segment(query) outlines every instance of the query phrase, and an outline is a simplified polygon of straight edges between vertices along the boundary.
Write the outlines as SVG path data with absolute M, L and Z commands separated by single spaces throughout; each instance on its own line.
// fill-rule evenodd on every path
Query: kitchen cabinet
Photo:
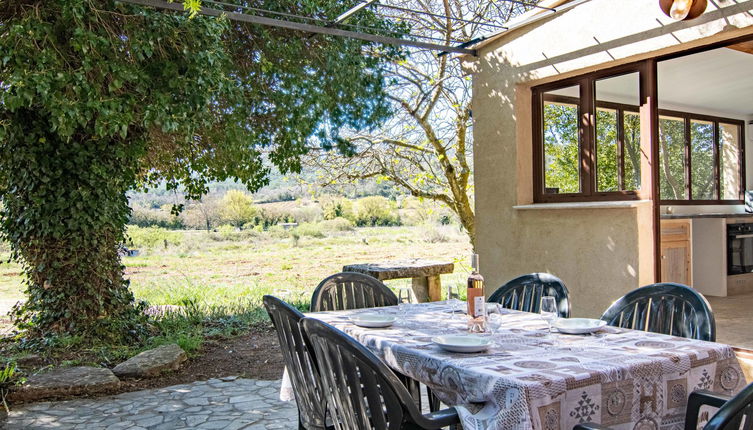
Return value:
M 674 220 L 662 220 L 661 225 L 661 282 L 673 282 L 688 285 L 692 285 L 692 259 L 691 236 L 691 220 L 687 219 L 678 219 Z

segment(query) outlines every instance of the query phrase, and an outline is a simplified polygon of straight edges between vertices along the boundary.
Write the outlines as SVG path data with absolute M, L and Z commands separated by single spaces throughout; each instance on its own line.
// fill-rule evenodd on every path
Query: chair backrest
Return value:
M 673 283 L 659 283 L 642 287 L 630 292 L 615 302 L 604 312 L 601 319 L 613 326 L 666 334 L 682 337 L 710 341 L 715 341 L 715 322 L 713 313 L 707 300 L 700 293 L 685 285 Z
M 315 366 L 310 350 L 300 329 L 299 321 L 304 317 L 299 311 L 283 301 L 273 296 L 265 295 L 263 299 L 264 305 L 277 332 L 284 360 L 294 392 L 299 413 L 299 422 L 306 429 L 325 429 L 325 415 L 326 407 L 318 379 L 318 372 Z
M 734 397 L 722 406 L 704 427 L 704 430 L 749 430 L 753 429 L 753 383 L 750 384 Z
M 501 304 L 505 308 L 534 313 L 540 312 L 541 296 L 554 296 L 557 303 L 560 317 L 566 318 L 570 317 L 571 307 L 568 290 L 562 280 L 548 273 L 533 273 L 520 276 L 509 281 L 500 287 L 490 296 L 489 301 Z
M 410 394 L 391 369 L 372 353 L 345 333 L 321 321 L 311 318 L 304 318 L 300 323 L 308 343 L 312 346 L 316 362 L 320 371 L 321 383 L 332 422 L 337 430 L 368 429 L 378 429 L 397 430 L 421 415 L 416 408 Z
M 324 311 L 344 310 L 397 305 L 398 300 L 395 294 L 385 285 L 377 279 L 365 274 L 354 272 L 341 272 L 326 278 L 317 286 L 313 294 L 311 304 L 311 310 L 315 312 Z

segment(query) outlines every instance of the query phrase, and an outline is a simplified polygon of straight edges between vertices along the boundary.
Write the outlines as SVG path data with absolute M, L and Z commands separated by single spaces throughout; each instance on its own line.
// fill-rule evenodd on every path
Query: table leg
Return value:
M 414 295 L 417 302 L 421 303 L 429 301 L 429 285 L 427 277 L 413 277 L 412 280 L 412 288 Z
M 436 275 L 427 277 L 428 285 L 428 291 L 429 301 L 435 302 L 436 301 L 440 301 L 442 293 L 440 277 L 439 275 Z
M 441 301 L 441 283 L 439 274 L 434 276 L 412 278 L 412 288 L 417 301 L 419 302 L 436 301 Z

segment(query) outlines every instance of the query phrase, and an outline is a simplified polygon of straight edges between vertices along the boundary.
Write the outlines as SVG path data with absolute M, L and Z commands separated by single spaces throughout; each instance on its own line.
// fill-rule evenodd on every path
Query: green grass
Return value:
M 278 295 L 305 311 L 314 288 L 324 277 L 342 270 L 343 265 L 409 258 L 423 258 L 456 261 L 455 273 L 441 276 L 443 285 L 458 285 L 462 295 L 468 272 L 468 259 L 471 249 L 466 236 L 453 227 L 422 227 L 377 227 L 346 230 L 312 228 L 312 234 L 296 234 L 295 230 L 264 232 L 226 232 L 222 234 L 199 231 L 140 231 L 142 243 L 133 243 L 141 252 L 139 256 L 124 258 L 125 272 L 136 298 L 152 305 L 177 305 L 186 307 L 184 314 L 174 314 L 153 320 L 153 336 L 137 348 L 115 345 L 86 346 L 86 351 L 82 351 L 76 338 L 59 338 L 54 346 L 66 360 L 100 363 L 115 362 L 141 350 L 169 343 L 177 343 L 191 354 L 197 351 L 206 336 L 234 336 L 258 325 L 269 326 L 260 298 L 266 294 Z M 5 312 L 12 302 L 23 298 L 21 269 L 17 263 L 3 263 L 0 267 L 0 312 Z M 410 285 L 410 279 L 386 281 L 393 288 Z M 170 238 L 166 247 L 162 235 Z M 6 261 L 8 256 L 0 254 Z

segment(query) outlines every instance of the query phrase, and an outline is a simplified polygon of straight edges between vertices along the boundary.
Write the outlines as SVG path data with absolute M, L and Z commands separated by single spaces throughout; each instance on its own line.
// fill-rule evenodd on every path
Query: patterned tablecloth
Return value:
M 545 322 L 536 314 L 505 310 L 491 317 L 494 334 L 488 334 L 494 345 L 487 352 L 467 354 L 446 352 L 431 342 L 433 335 L 465 333 L 465 317 L 458 315 L 452 316 L 444 303 L 412 304 L 407 317 L 389 328 L 373 329 L 357 327 L 349 322 L 349 315 L 375 311 L 369 310 L 311 313 L 307 315 L 327 322 L 351 335 L 382 358 L 393 368 L 431 387 L 445 404 L 457 406 L 465 429 L 571 429 L 577 423 L 593 421 L 619 429 L 682 429 L 688 393 L 698 389 L 709 389 L 718 393 L 733 394 L 745 385 L 744 376 L 731 347 L 721 344 L 609 327 L 597 335 L 580 335 L 548 334 Z M 398 314 L 397 307 L 385 307 L 376 312 Z

